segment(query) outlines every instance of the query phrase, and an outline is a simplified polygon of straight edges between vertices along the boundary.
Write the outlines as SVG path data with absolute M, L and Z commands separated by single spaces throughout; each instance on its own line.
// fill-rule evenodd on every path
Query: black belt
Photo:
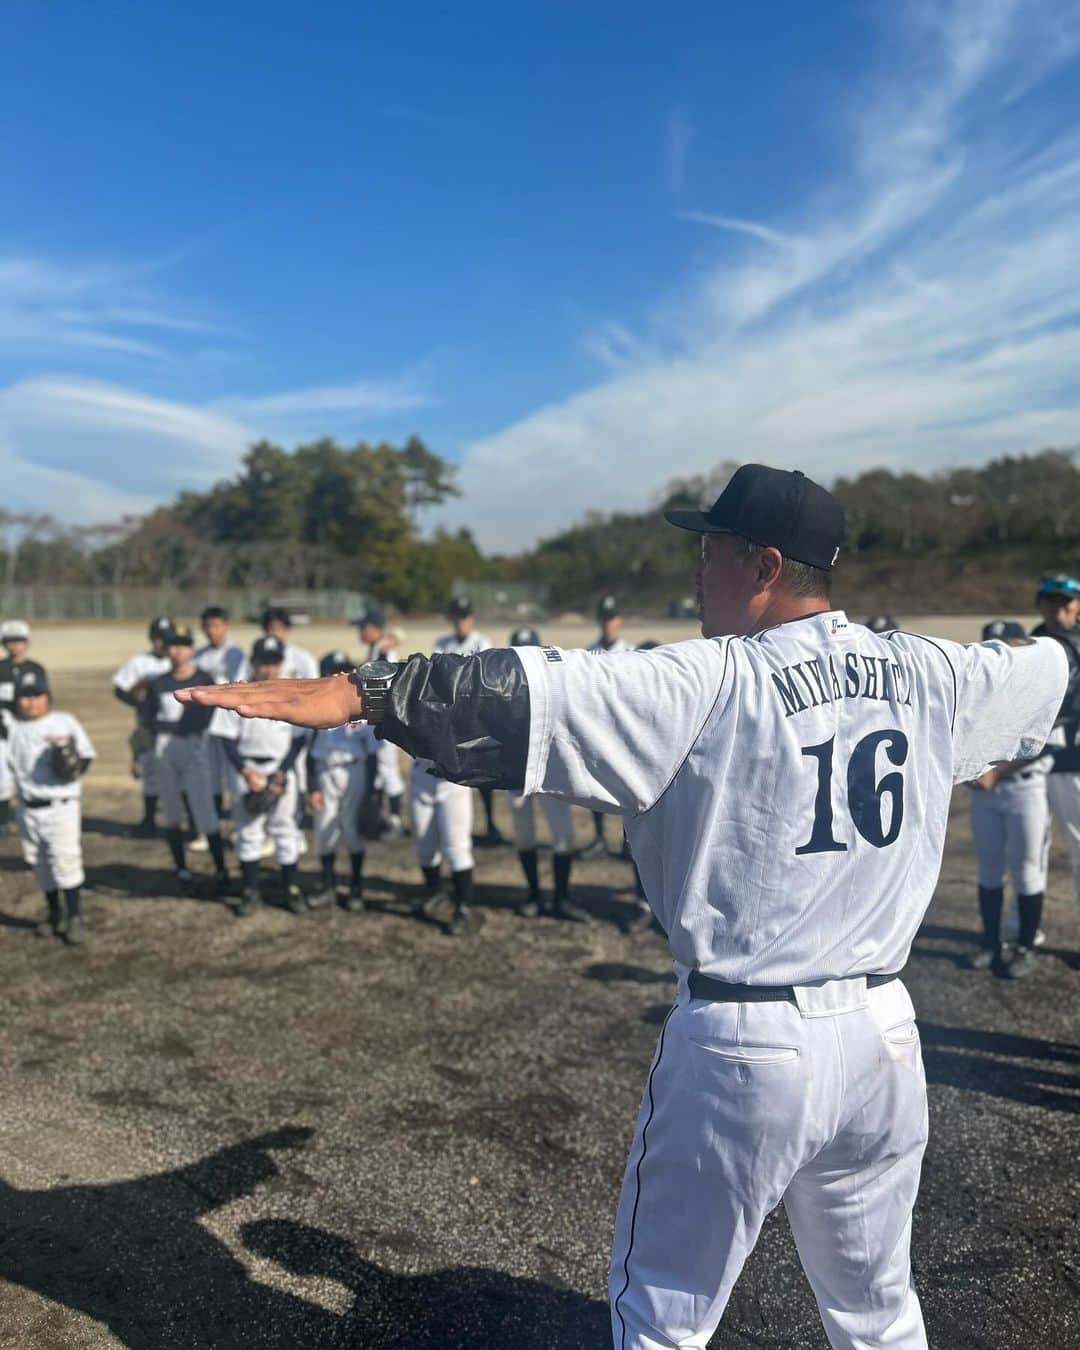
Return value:
M 244 760 L 249 763 L 262 765 L 276 762 L 276 757 L 266 756 L 261 757 L 251 756 L 243 756 Z
M 67 799 L 60 799 L 50 798 L 40 799 L 22 798 L 21 803 L 24 807 L 33 810 L 45 808 L 53 806 L 58 801 Z
M 692 997 L 717 1002 L 764 1002 L 783 1001 L 795 1003 L 796 998 L 793 986 L 755 986 L 726 982 L 692 969 L 689 975 L 688 985 Z M 866 975 L 867 988 L 876 988 L 900 977 L 898 973 Z

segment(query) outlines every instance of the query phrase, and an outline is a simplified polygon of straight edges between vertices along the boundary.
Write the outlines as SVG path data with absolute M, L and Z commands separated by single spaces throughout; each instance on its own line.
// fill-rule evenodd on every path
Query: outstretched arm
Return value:
M 276 680 L 248 683 L 196 686 L 178 690 L 175 695 L 180 702 L 231 709 L 244 718 L 265 718 L 311 728 L 330 728 L 364 716 L 358 691 L 344 674 L 318 679 Z

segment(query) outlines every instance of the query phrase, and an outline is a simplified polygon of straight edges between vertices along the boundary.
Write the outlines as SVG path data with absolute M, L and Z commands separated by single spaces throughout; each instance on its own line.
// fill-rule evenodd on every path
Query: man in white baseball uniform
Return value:
M 1071 858 L 1075 893 L 1080 901 L 1080 626 L 1080 580 L 1066 573 L 1052 573 L 1043 577 L 1038 584 L 1036 601 L 1042 620 L 1032 631 L 1032 636 L 1048 636 L 1060 643 L 1069 661 L 1070 674 L 1068 691 L 1059 724 L 1052 733 L 1049 747 L 1052 757 L 1051 771 L 1045 782 L 1050 810 L 1064 831 Z
M 489 637 L 476 629 L 475 608 L 472 601 L 466 594 L 452 596 L 447 606 L 447 616 L 453 624 L 453 631 L 437 639 L 434 648 L 435 653 L 463 656 L 471 656 L 483 651 L 492 649 L 492 643 Z M 478 842 L 486 846 L 500 846 L 505 842 L 494 818 L 494 790 L 487 786 L 479 788 L 486 819 L 485 835 L 479 837 Z
M 153 753 L 153 739 L 147 733 L 138 716 L 138 709 L 150 682 L 169 671 L 170 663 L 165 652 L 165 638 L 173 627 L 173 620 L 166 616 L 158 616 L 149 623 L 150 650 L 135 654 L 116 671 L 112 679 L 114 697 L 136 710 L 135 730 L 131 738 L 133 776 L 139 780 L 143 796 L 143 819 L 133 832 L 139 837 L 153 837 L 155 833 L 158 796 Z
M 263 903 L 258 871 L 264 843 L 268 837 L 281 872 L 286 906 L 292 913 L 304 913 L 309 906 L 298 881 L 299 831 L 297 820 L 298 793 L 296 763 L 310 737 L 280 721 L 247 722 L 224 709 L 215 714 L 210 724 L 210 735 L 219 737 L 231 771 L 230 793 L 234 826 L 234 848 L 242 869 L 243 887 L 240 902 L 234 908 L 238 917 L 250 916 Z M 284 666 L 285 646 L 278 637 L 265 636 L 255 641 L 249 662 L 255 685 L 280 677 Z M 269 794 L 269 801 L 256 810 L 248 809 L 254 804 L 248 794 Z
M 190 629 L 176 624 L 164 639 L 170 670 L 150 682 L 139 708 L 141 721 L 153 738 L 154 779 L 157 784 L 166 840 L 173 860 L 177 887 L 181 894 L 190 894 L 196 881 L 186 862 L 184 836 L 185 807 L 189 812 L 195 829 L 206 840 L 215 868 L 213 892 L 217 899 L 226 896 L 229 886 L 222 835 L 214 799 L 210 750 L 207 742 L 210 717 L 205 709 L 180 706 L 173 696 L 181 688 L 213 685 L 213 677 L 196 666 L 193 655 L 194 639 Z
M 371 727 L 363 723 L 349 723 L 316 732 L 308 750 L 309 797 L 314 819 L 315 845 L 322 871 L 321 889 L 308 897 L 311 909 L 334 904 L 338 898 L 335 871 L 336 855 L 343 845 L 350 858 L 350 884 L 344 907 L 354 913 L 364 912 L 363 871 L 367 848 L 366 817 L 374 787 L 378 746 L 387 746 L 396 751 L 390 742 L 378 742 Z M 321 677 L 347 673 L 356 667 L 344 652 L 331 652 L 320 661 Z
M 205 607 L 200 617 L 200 625 L 207 642 L 195 651 L 195 665 L 210 676 L 216 683 L 231 683 L 243 678 L 246 656 L 241 646 L 229 640 L 229 612 L 218 604 Z M 215 806 L 219 819 L 225 816 L 225 796 L 228 784 L 227 763 L 217 741 L 211 738 L 209 747 Z
M 0 714 L 14 712 L 15 690 L 21 675 L 25 670 L 32 669 L 47 683 L 47 675 L 43 666 L 28 656 L 31 637 L 31 628 L 24 620 L 12 619 L 0 623 L 0 645 L 3 649 L 3 655 L 0 659 Z M 14 785 L 0 758 L 0 837 L 6 836 L 10 828 L 11 806 L 14 796 Z
M 983 946 L 968 962 L 974 970 L 993 970 L 1012 980 L 1029 976 L 1036 968 L 1035 948 L 1044 938 L 1040 927 L 1047 876 L 1049 849 L 1049 815 L 1046 780 L 1052 766 L 1052 754 L 1044 753 L 1036 758 L 993 767 L 971 782 L 971 828 L 976 855 L 978 899 L 983 929 Z M 983 626 L 983 641 L 995 640 L 1013 644 L 1026 643 L 1024 627 L 1016 622 L 997 620 Z M 1002 923 L 1006 872 L 1012 881 L 1018 913 L 1018 927 L 1016 943 L 1005 943 Z
M 898 976 L 938 879 L 952 788 L 996 762 L 1030 757 L 1043 746 L 1066 689 L 1066 658 L 1058 643 L 961 645 L 899 632 L 880 638 L 832 607 L 828 593 L 843 534 L 843 508 L 803 474 L 745 464 L 708 511 L 668 511 L 668 521 L 703 536 L 697 579 L 703 638 L 600 661 L 585 653 L 532 647 L 483 653 L 454 667 L 415 656 L 399 668 L 362 667 L 346 680 L 265 687 L 257 697 L 239 686 L 187 691 L 182 697 L 236 706 L 242 713 L 322 726 L 360 715 L 411 753 L 429 755 L 446 776 L 553 795 L 623 817 L 648 898 L 671 945 L 680 988 L 648 1076 L 616 1220 L 610 1287 L 613 1340 L 617 1350 L 705 1350 L 766 1215 L 782 1200 L 831 1345 L 849 1350 L 921 1350 L 927 1342 L 909 1265 L 911 1222 L 927 1128 L 925 1080 L 911 1000 Z
M 374 790 L 387 805 L 387 817 L 383 833 L 387 839 L 399 839 L 405 831 L 402 808 L 405 786 L 401 772 L 399 751 L 391 742 L 378 742 Z M 355 620 L 359 637 L 365 652 L 362 660 L 369 662 L 381 659 L 391 661 L 399 660 L 399 646 L 398 630 L 388 627 L 382 610 L 372 605 Z
M 38 935 L 62 937 L 69 945 L 79 945 L 83 939 L 80 889 L 85 881 L 81 844 L 81 778 L 94 758 L 94 748 L 80 722 L 72 714 L 52 709 L 49 683 L 41 669 L 23 669 L 15 682 L 14 712 L 0 711 L 0 756 L 17 790 L 17 823 L 24 856 L 48 902 L 48 916 L 38 928 Z M 69 747 L 67 762 L 58 769 L 57 752 L 60 746 Z

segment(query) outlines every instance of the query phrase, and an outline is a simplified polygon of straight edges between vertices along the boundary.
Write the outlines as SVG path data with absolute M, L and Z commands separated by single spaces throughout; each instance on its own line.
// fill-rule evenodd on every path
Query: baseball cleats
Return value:
M 185 867 L 175 869 L 174 877 L 176 886 L 179 893 L 184 896 L 190 895 L 193 888 L 195 879 L 193 873 Z
M 306 896 L 298 885 L 292 884 L 286 888 L 285 900 L 286 906 L 292 914 L 297 914 L 305 913 L 308 909 L 308 904 Z
M 1037 964 L 1037 959 L 1033 950 L 1026 947 L 1016 946 L 1004 969 L 1005 976 L 1010 979 L 1018 979 L 1027 977 L 1033 973 Z
M 354 885 L 350 887 L 349 892 L 344 902 L 344 907 L 348 912 L 355 913 L 365 912 L 366 906 L 361 887 Z
M 473 912 L 465 906 L 458 906 L 445 926 L 445 931 L 447 935 L 455 937 L 470 936 L 478 932 L 483 925 L 484 916 Z
M 587 924 L 591 923 L 591 916 L 582 908 L 576 905 L 568 899 L 557 899 L 553 903 L 551 912 L 553 917 L 576 923 Z
M 413 916 L 439 923 L 443 917 L 440 911 L 444 912 L 451 902 L 448 896 L 444 892 L 440 891 L 425 896 L 413 903 Z
M 1001 953 L 999 948 L 993 947 L 984 947 L 966 959 L 966 964 L 969 969 L 980 971 L 986 971 L 994 968 L 1001 963 Z
M 261 892 L 255 887 L 248 887 L 243 890 L 240 903 L 236 905 L 234 911 L 237 917 L 247 917 L 254 913 L 262 904 Z
M 541 893 L 537 891 L 529 894 L 526 900 L 517 905 L 517 912 L 520 916 L 528 918 L 535 918 L 543 913 L 543 902 Z
M 35 935 L 40 938 L 59 937 L 64 937 L 68 924 L 68 919 L 66 913 L 62 912 L 59 906 L 50 903 L 50 916 L 38 924 L 35 929 Z
M 605 841 L 598 837 L 581 850 L 578 855 L 579 859 L 583 861 L 590 861 L 597 860 L 606 856 L 607 852 Z
M 204 834 L 193 838 L 187 845 L 188 851 L 195 853 L 205 853 L 209 851 L 209 844 Z
M 81 946 L 84 940 L 83 921 L 80 915 L 76 915 L 68 919 L 62 939 L 70 946 Z
M 333 885 L 321 889 L 308 897 L 308 905 L 312 910 L 333 905 L 337 899 L 337 888 Z

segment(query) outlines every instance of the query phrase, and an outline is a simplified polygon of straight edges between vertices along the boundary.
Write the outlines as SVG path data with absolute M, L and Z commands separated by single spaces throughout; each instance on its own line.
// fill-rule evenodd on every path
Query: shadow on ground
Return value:
M 513 1346 L 528 1350 L 574 1350 L 601 1343 L 607 1322 L 605 1305 L 568 1291 L 486 1269 L 467 1267 L 421 1275 L 397 1275 L 359 1257 L 350 1240 L 285 1218 L 247 1223 L 241 1233 L 248 1250 L 297 1274 L 331 1277 L 353 1293 L 354 1305 L 342 1315 L 251 1278 L 242 1263 L 198 1221 L 203 1216 L 254 1191 L 279 1173 L 270 1151 L 302 1148 L 312 1132 L 304 1127 L 288 1127 L 222 1149 L 186 1167 L 115 1183 L 23 1191 L 0 1180 L 0 1277 L 100 1322 L 130 1350 L 172 1350 L 181 1345 L 296 1350 L 302 1347 L 435 1348 Z

